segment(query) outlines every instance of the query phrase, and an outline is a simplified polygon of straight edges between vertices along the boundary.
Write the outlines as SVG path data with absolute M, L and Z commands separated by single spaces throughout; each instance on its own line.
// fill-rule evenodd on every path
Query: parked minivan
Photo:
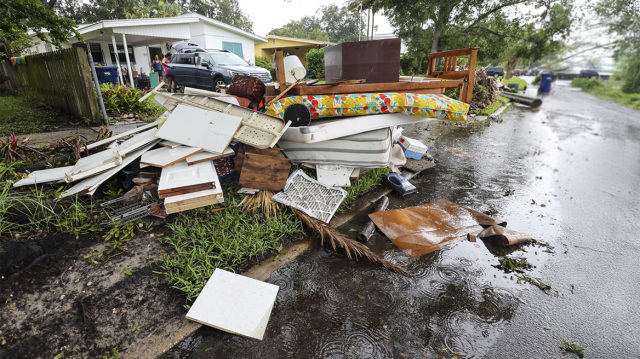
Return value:
M 245 60 L 234 54 L 225 50 L 218 50 L 206 52 L 199 51 L 187 52 L 189 49 L 180 49 L 184 52 L 174 54 L 170 62 L 173 67 L 169 69 L 169 72 L 174 75 L 180 87 L 194 87 L 214 91 L 218 91 L 216 86 L 228 84 L 234 75 L 243 75 L 255 77 L 266 83 L 272 82 L 271 75 L 269 71 L 263 68 L 250 65 Z

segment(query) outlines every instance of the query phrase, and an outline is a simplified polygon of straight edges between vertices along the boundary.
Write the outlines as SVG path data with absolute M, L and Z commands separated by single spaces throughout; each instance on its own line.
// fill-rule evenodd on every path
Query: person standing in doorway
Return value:
M 172 55 L 171 53 L 166 53 L 163 60 L 162 61 L 162 65 L 164 72 L 164 79 L 167 83 L 167 92 L 176 92 L 175 88 L 177 87 L 177 82 L 176 84 L 175 77 L 167 70 L 174 67 L 169 64 L 169 63 L 171 59 Z
M 151 67 L 153 70 L 153 71 L 158 73 L 159 75 L 163 75 L 163 70 L 161 60 L 160 60 L 158 55 L 156 54 L 152 62 Z

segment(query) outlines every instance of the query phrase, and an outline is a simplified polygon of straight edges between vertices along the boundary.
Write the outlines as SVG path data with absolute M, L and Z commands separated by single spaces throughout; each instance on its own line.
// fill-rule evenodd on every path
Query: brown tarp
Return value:
M 492 239 L 496 236 L 499 244 L 507 243 L 512 244 L 509 239 L 502 240 L 501 237 L 530 238 L 510 230 L 505 231 L 506 222 L 449 201 L 441 199 L 432 203 L 409 208 L 384 211 L 369 214 L 370 218 L 383 233 L 400 249 L 407 252 L 415 258 L 437 250 L 447 245 L 466 239 L 468 234 L 477 235 L 481 238 L 488 237 Z M 486 233 L 481 233 L 485 228 L 492 229 Z M 514 237 L 514 233 L 519 235 Z

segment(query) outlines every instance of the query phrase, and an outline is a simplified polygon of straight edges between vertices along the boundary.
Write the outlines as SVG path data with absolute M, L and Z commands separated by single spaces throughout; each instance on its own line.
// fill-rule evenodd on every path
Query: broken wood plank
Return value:
M 202 148 L 186 146 L 178 146 L 180 147 L 171 148 L 163 147 L 149 151 L 142 155 L 141 163 L 161 168 L 165 168 L 196 154 L 202 152 Z
M 154 122 L 134 129 L 127 131 L 115 136 L 110 137 L 94 143 L 87 145 L 86 149 L 92 149 L 102 145 L 107 144 L 113 142 L 118 139 L 137 133 L 146 130 L 155 126 L 159 123 L 155 120 Z
M 166 208 L 166 210 L 167 214 L 171 214 L 180 212 L 193 209 L 211 205 L 218 204 L 223 202 L 223 198 L 215 198 L 213 199 L 197 202 L 192 203 L 181 206 L 174 207 L 170 207 Z
M 166 208 L 177 207 L 199 202 L 223 198 L 222 189 L 209 189 L 211 190 L 200 191 L 178 196 L 174 196 L 166 198 L 164 203 Z
M 213 160 L 234 155 L 236 153 L 229 147 L 222 153 L 218 153 L 206 151 L 201 152 L 193 155 L 186 158 L 187 164 L 190 166 L 195 164 Z
M 30 173 L 28 177 L 24 178 L 13 184 L 13 187 L 17 187 L 27 185 L 41 184 L 51 182 L 60 181 L 65 179 L 66 173 L 70 171 L 74 166 L 66 166 L 64 167 L 54 168 L 36 171 Z

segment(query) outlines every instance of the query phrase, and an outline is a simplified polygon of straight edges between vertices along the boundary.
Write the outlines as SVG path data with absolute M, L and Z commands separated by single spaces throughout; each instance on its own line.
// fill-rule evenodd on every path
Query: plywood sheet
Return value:
M 207 161 L 211 161 L 217 159 L 234 155 L 236 153 L 228 146 L 223 153 L 218 153 L 206 151 L 200 152 L 191 156 L 186 159 L 188 165 L 192 165 L 203 162 Z
M 214 272 L 187 314 L 185 318 L 228 332 L 256 339 L 262 340 L 279 290 L 278 286 L 228 272 L 218 268 Z
M 223 195 L 221 190 L 208 190 L 195 192 L 188 194 L 170 197 L 165 199 L 165 207 L 168 208 L 181 206 L 186 205 L 193 203 L 215 199 L 222 199 Z
M 188 157 L 203 151 L 201 148 L 186 146 L 179 146 L 174 148 L 164 147 L 149 151 L 142 155 L 141 163 L 157 167 L 164 168 L 174 164 L 187 158 Z
M 226 149 L 233 138 L 242 121 L 241 117 L 229 115 L 213 111 L 209 111 L 184 105 L 178 105 L 157 133 L 157 137 L 167 140 L 177 142 L 189 146 L 201 148 L 208 151 L 222 153 Z
M 209 199 L 202 201 L 197 202 L 193 202 L 179 206 L 171 207 L 167 207 L 166 210 L 167 214 L 171 214 L 193 209 L 221 203 L 223 202 L 223 199 L 218 197 L 218 198 Z
M 161 173 L 158 190 L 161 191 L 206 184 L 209 183 L 215 183 L 217 176 L 214 166 L 212 162 L 205 162 L 189 166 L 184 160 L 173 165 L 163 169 Z
M 242 168 L 239 179 L 239 184 L 244 187 L 262 189 L 277 192 L 284 189 L 291 167 L 291 160 L 281 157 L 276 157 L 265 155 L 250 153 L 246 153 L 242 156 Z

